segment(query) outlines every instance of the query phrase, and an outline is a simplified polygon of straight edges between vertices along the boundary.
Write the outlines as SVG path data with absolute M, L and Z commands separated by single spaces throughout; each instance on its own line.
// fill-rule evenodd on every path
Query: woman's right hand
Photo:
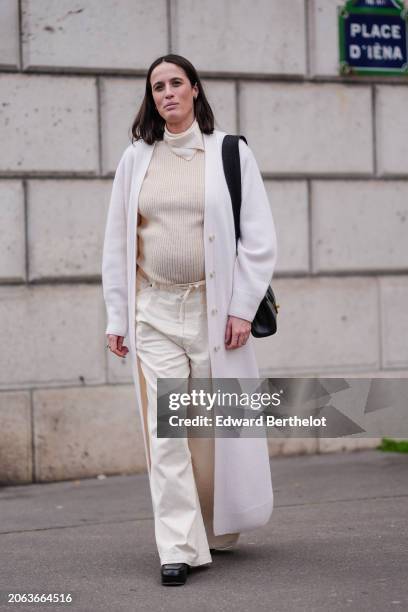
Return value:
M 111 334 L 107 335 L 109 348 L 111 352 L 112 352 L 118 356 L 124 358 L 129 351 L 127 347 L 123 345 L 124 337 Z

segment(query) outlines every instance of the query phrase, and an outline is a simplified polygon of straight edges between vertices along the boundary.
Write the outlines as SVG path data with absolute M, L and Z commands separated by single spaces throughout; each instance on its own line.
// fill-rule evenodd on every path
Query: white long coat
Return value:
M 251 149 L 240 139 L 241 172 L 242 182 L 241 235 L 236 256 L 234 225 L 231 201 L 223 170 L 221 148 L 225 133 L 215 129 L 212 135 L 204 134 L 205 156 L 205 198 L 204 221 L 205 269 L 207 297 L 208 333 L 212 378 L 258 378 L 259 374 L 251 334 L 244 346 L 236 349 L 225 350 L 224 338 L 228 314 L 252 321 L 273 275 L 277 254 L 276 235 L 271 209 L 260 172 Z M 133 379 L 142 426 L 149 479 L 151 469 L 146 417 L 147 403 L 146 385 L 137 354 L 135 331 L 137 228 L 138 195 L 155 146 L 140 140 L 126 148 L 119 162 L 114 178 L 104 240 L 102 267 L 103 292 L 108 318 L 106 333 L 128 337 Z M 266 438 L 216 438 L 214 464 L 214 510 L 213 529 L 215 535 L 243 532 L 265 524 L 270 518 L 273 507 L 273 492 Z M 216 316 L 211 312 L 215 307 L 217 311 Z

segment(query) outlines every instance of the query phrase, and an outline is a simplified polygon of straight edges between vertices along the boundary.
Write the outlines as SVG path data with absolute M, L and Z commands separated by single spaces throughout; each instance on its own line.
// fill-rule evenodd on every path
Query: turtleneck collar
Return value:
M 166 124 L 164 128 L 163 139 L 175 154 L 180 156 L 187 160 L 192 159 L 197 149 L 205 151 L 202 133 L 196 118 L 195 118 L 191 126 L 184 131 L 179 133 L 173 133 L 168 130 Z

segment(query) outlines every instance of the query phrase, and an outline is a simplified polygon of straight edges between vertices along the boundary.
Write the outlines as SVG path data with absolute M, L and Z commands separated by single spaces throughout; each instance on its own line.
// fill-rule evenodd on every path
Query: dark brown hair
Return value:
M 164 61 L 175 64 L 182 68 L 186 74 L 192 86 L 197 83 L 199 92 L 197 97 L 194 101 L 194 113 L 200 128 L 203 133 L 210 134 L 214 131 L 214 115 L 205 95 L 200 79 L 196 70 L 192 64 L 185 58 L 179 55 L 169 54 L 158 58 L 151 64 L 146 77 L 145 95 L 141 105 L 132 125 L 132 145 L 135 140 L 143 139 L 148 144 L 152 144 L 157 140 L 162 140 L 164 131 L 165 121 L 156 109 L 153 98 L 150 80 L 151 74 L 155 67 Z

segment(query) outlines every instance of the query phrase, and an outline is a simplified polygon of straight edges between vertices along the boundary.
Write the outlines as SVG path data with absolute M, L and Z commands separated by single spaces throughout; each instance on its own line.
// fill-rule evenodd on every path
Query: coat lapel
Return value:
M 137 142 L 134 153 L 132 177 L 128 206 L 127 233 L 127 262 L 136 262 L 137 256 L 137 225 L 138 203 L 139 195 L 145 174 L 148 168 L 156 143 L 149 145 L 142 140 Z M 132 349 L 135 353 L 135 334 L 134 317 L 136 302 L 135 304 L 136 272 L 136 263 L 128 266 L 128 285 L 131 289 L 130 295 L 128 301 L 130 328 L 130 336 L 129 341 Z

